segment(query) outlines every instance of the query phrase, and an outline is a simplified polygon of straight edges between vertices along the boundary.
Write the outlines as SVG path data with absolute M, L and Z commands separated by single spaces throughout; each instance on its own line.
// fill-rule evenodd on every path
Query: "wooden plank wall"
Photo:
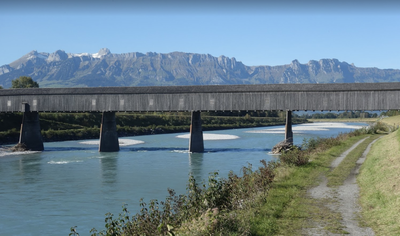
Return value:
M 377 84 L 359 84 L 287 85 L 241 85 L 199 86 L 197 91 L 195 86 L 151 87 L 134 88 L 130 87 L 95 88 L 39 89 L 0 89 L 0 112 L 19 112 L 24 111 L 24 103 L 28 103 L 31 111 L 48 112 L 94 112 L 113 111 L 117 112 L 130 111 L 220 111 L 247 110 L 322 110 L 326 111 L 331 110 L 377 110 L 400 109 L 400 83 L 381 83 Z

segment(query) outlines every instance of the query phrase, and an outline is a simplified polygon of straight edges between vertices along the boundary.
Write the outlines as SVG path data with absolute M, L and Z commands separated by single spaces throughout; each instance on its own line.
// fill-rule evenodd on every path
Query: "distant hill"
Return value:
M 400 70 L 371 68 L 362 68 L 334 59 L 322 59 L 318 61 L 311 60 L 306 64 L 301 64 L 296 59 L 287 65 L 275 66 L 247 66 L 233 58 L 223 56 L 215 57 L 208 54 L 202 54 L 175 52 L 164 54 L 151 52 L 144 54 L 138 52 L 118 54 L 112 54 L 107 48 L 103 48 L 98 53 L 92 54 L 87 53 L 77 54 L 67 53 L 61 50 L 51 53 L 32 51 L 14 62 L 0 67 L 0 85 L 6 88 L 11 87 L 11 81 L 21 76 L 29 76 L 39 83 L 41 87 L 87 87 L 110 86 L 153 86 L 176 85 L 204 85 L 227 84 L 266 84 L 289 83 L 353 83 L 376 82 L 395 82 L 400 81 Z

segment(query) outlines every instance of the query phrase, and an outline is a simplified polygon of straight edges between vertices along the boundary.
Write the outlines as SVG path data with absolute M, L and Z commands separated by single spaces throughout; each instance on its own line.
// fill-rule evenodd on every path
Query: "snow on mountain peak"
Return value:
M 100 58 L 109 54 L 111 54 L 110 50 L 107 48 L 103 48 L 99 50 L 99 52 L 93 54 L 87 53 L 81 53 L 69 54 L 71 58 L 72 57 L 81 57 L 85 56 L 90 57 L 88 56 L 95 58 Z
M 105 56 L 112 53 L 110 51 L 108 48 L 103 48 L 101 49 L 100 49 L 98 53 L 92 54 L 92 57 L 97 58 L 102 58 L 100 57 Z

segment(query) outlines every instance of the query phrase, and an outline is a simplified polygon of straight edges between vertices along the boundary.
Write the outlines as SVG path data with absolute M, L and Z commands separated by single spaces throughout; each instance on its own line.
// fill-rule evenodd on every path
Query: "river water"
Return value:
M 256 169 L 260 164 L 260 160 L 274 160 L 278 157 L 270 154 L 273 146 L 284 139 L 284 126 L 267 127 L 204 132 L 205 154 L 188 153 L 188 135 L 183 133 L 140 136 L 120 138 L 121 148 L 120 152 L 110 153 L 98 153 L 98 140 L 54 142 L 44 143 L 45 152 L 12 153 L 0 148 L 0 235 L 6 236 L 11 235 L 68 235 L 71 227 L 76 226 L 81 236 L 90 235 L 89 231 L 94 227 L 98 230 L 103 230 L 105 214 L 110 212 L 117 216 L 121 211 L 123 204 L 127 204 L 128 210 L 133 214 L 139 211 L 139 201 L 142 197 L 146 203 L 153 199 L 164 200 L 167 195 L 167 188 L 172 188 L 179 194 L 185 194 L 188 177 L 191 172 L 197 180 L 207 179 L 210 172 L 218 171 L 221 177 L 227 177 L 230 170 L 240 176 L 240 169 L 250 163 Z M 315 137 L 329 137 L 363 127 L 367 124 L 355 123 L 314 123 L 293 126 L 295 144 L 301 145 L 304 139 Z

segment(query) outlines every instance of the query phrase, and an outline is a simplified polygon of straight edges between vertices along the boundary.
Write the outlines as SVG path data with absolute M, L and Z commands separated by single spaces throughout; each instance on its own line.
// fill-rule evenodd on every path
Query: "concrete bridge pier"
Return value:
M 202 127 L 201 119 L 201 115 L 200 111 L 192 111 L 191 116 L 190 134 L 189 145 L 189 152 L 196 153 L 200 153 L 204 152 L 204 145 Z
M 100 137 L 99 152 L 115 152 L 119 151 L 119 144 L 117 131 L 116 124 L 115 112 L 104 112 L 103 111 L 102 116 L 100 131 Z
M 37 112 L 32 112 L 31 113 L 29 104 L 25 103 L 23 108 L 24 108 L 22 124 L 21 125 L 19 143 L 21 144 L 25 144 L 28 149 L 32 151 L 43 151 L 44 149 L 43 141 L 41 133 L 39 117 L 39 113 Z
M 288 143 L 293 144 L 293 139 L 292 122 L 292 112 L 290 111 L 286 111 L 286 117 L 285 134 L 285 142 Z

